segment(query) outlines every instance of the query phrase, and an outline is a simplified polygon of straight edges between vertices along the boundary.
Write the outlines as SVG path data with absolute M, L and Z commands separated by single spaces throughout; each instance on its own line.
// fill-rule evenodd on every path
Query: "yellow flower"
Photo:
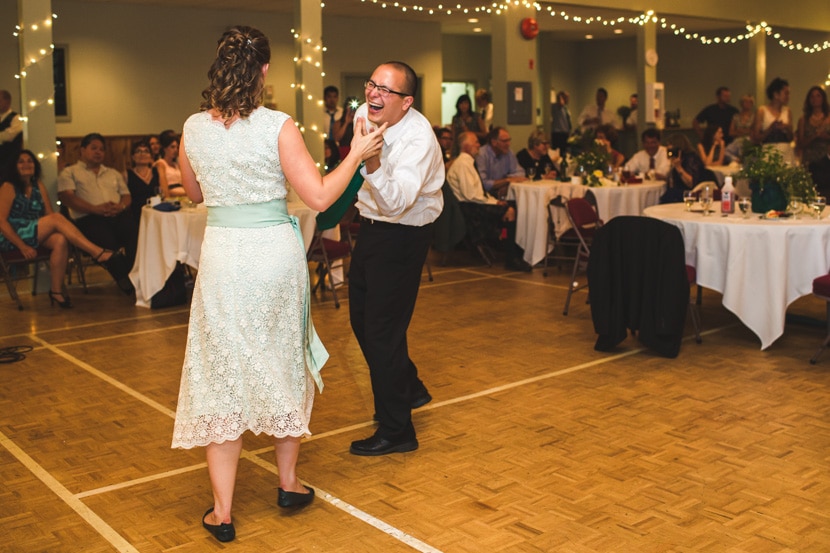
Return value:
M 592 174 L 594 174 L 592 175 L 600 179 L 603 175 L 603 172 L 599 169 L 595 169 Z

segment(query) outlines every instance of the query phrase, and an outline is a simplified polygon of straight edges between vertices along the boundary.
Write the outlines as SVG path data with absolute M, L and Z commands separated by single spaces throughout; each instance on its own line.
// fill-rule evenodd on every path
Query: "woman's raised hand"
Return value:
M 365 160 L 380 153 L 383 143 L 383 135 L 389 124 L 385 123 L 378 128 L 370 131 L 366 129 L 365 119 L 362 117 L 357 117 L 354 123 L 354 135 L 352 140 L 350 153 L 354 152 L 359 155 L 361 160 Z

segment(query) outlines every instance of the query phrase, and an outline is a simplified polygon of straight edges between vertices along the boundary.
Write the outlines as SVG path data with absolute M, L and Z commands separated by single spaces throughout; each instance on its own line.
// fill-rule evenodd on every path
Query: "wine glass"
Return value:
M 706 216 L 709 214 L 709 207 L 711 206 L 712 200 L 711 195 L 701 195 L 700 202 L 703 208 L 703 215 Z
M 691 211 L 691 207 L 696 201 L 695 193 L 690 190 L 685 190 L 683 193 L 683 198 L 687 212 Z
M 821 219 L 822 213 L 826 205 L 826 197 L 822 196 L 816 196 L 811 202 L 811 207 L 817 219 Z
M 748 198 L 740 198 L 738 201 L 738 205 L 740 210 L 742 214 L 745 219 L 749 217 L 749 215 L 751 208 L 751 200 Z
M 791 197 L 788 205 L 790 213 L 792 213 L 795 219 L 799 219 L 799 216 L 803 209 L 804 205 L 802 202 L 802 198 L 798 197 Z

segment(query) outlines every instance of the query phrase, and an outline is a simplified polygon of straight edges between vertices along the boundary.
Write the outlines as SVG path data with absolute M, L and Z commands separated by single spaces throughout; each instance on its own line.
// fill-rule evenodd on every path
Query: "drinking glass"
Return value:
M 700 202 L 703 208 L 703 215 L 706 216 L 709 214 L 709 207 L 711 206 L 712 200 L 711 196 L 707 195 L 701 195 Z
M 691 207 L 696 201 L 695 193 L 690 190 L 686 190 L 683 194 L 683 198 L 687 212 L 691 211 Z
M 751 200 L 748 198 L 739 198 L 738 205 L 744 219 L 748 218 L 751 210 Z
M 804 206 L 802 202 L 802 198 L 798 197 L 792 197 L 789 202 L 788 207 L 789 210 L 793 215 L 795 219 L 799 219 Z
M 811 207 L 817 219 L 820 219 L 823 211 L 826 205 L 826 197 L 820 196 L 816 196 L 811 203 Z

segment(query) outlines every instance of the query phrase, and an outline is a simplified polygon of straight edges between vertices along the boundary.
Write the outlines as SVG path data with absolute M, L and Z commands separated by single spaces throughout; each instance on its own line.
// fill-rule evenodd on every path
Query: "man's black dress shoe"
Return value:
M 532 266 L 520 258 L 505 261 L 505 268 L 512 271 L 525 272 L 529 273 L 532 272 Z
M 421 407 L 431 402 L 433 398 L 425 388 L 423 392 L 417 395 L 411 399 L 411 408 L 416 409 Z
M 205 518 L 214 511 L 213 506 L 205 512 L 202 521 L 203 527 L 209 531 L 219 542 L 229 542 L 235 539 L 235 529 L 232 522 L 230 523 L 222 523 L 218 525 L 212 525 L 205 522 Z
M 313 489 L 303 485 L 309 493 L 290 492 L 286 491 L 281 488 L 278 488 L 278 506 L 285 508 L 296 508 L 305 506 L 309 504 L 313 501 L 315 494 Z
M 413 438 L 393 441 L 374 435 L 366 439 L 352 442 L 350 449 L 350 454 L 361 456 L 379 456 L 394 453 L 402 453 L 416 450 L 419 446 L 417 439 Z

